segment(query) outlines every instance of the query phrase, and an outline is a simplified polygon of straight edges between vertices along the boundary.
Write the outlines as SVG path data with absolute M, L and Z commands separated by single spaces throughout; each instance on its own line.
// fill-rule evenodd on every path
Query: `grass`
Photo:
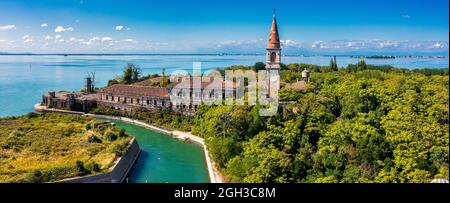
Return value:
M 37 114 L 31 113 L 24 116 L 16 117 L 0 118 L 0 182 L 50 182 L 72 177 L 103 173 L 108 171 L 118 157 L 122 156 L 128 149 L 128 144 L 131 139 L 125 132 L 115 127 L 110 125 L 94 128 L 94 124 L 102 122 L 98 120 L 86 117 L 75 115 L 65 115 L 49 113 L 45 114 Z

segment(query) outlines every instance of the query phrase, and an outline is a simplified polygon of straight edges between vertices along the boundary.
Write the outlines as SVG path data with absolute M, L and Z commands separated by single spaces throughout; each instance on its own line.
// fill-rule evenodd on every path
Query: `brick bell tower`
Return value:
M 280 42 L 277 25 L 276 18 L 275 10 L 274 8 L 272 24 L 270 32 L 270 35 L 268 43 L 266 50 L 266 69 L 270 69 L 269 70 L 273 69 L 278 70 L 280 69 L 281 57 L 281 51 Z
M 268 80 L 267 81 L 267 96 L 271 95 L 271 93 L 276 93 L 279 88 L 279 73 L 281 61 L 281 48 L 276 19 L 275 8 L 273 12 L 273 17 L 268 44 L 266 50 L 266 68 Z

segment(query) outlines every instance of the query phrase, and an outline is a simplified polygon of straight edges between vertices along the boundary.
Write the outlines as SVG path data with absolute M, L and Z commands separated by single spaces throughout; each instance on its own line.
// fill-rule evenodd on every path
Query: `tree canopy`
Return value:
M 205 138 L 213 158 L 231 182 L 414 182 L 429 182 L 434 178 L 449 178 L 449 85 L 448 70 L 411 70 L 395 68 L 390 66 L 373 66 L 361 61 L 357 64 L 334 70 L 329 67 L 304 64 L 294 64 L 284 65 L 281 74 L 283 82 L 293 81 L 300 77 L 299 72 L 306 67 L 312 72 L 310 84 L 316 88 L 302 90 L 280 89 L 280 98 L 288 103 L 280 111 L 278 115 L 271 117 L 259 117 L 257 113 L 258 106 L 202 106 L 194 117 L 193 133 Z

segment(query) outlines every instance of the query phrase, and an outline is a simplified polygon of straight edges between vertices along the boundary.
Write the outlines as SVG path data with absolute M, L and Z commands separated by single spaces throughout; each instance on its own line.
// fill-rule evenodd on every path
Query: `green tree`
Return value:
M 330 69 L 333 71 L 338 71 L 338 67 L 336 61 L 336 57 L 335 55 L 332 59 L 331 57 L 330 65 Z
M 357 71 L 367 70 L 368 68 L 368 67 L 364 60 L 362 60 L 358 62 L 356 66 L 357 66 Z
M 141 73 L 141 69 L 137 66 L 131 63 L 128 63 L 124 70 L 123 77 L 123 79 L 126 84 L 130 84 L 130 83 L 138 81 Z
M 265 64 L 261 62 L 256 62 L 254 65 L 254 69 L 255 71 L 264 70 L 265 68 Z

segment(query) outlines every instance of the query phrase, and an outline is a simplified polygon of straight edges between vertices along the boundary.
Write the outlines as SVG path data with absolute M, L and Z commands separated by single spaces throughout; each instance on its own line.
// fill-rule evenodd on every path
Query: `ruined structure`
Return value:
M 50 92 L 42 96 L 42 103 L 40 104 L 50 108 L 54 108 L 73 111 L 87 112 L 92 109 L 97 107 L 97 94 L 90 94 L 79 92 L 66 92 L 62 91 L 60 92 Z

